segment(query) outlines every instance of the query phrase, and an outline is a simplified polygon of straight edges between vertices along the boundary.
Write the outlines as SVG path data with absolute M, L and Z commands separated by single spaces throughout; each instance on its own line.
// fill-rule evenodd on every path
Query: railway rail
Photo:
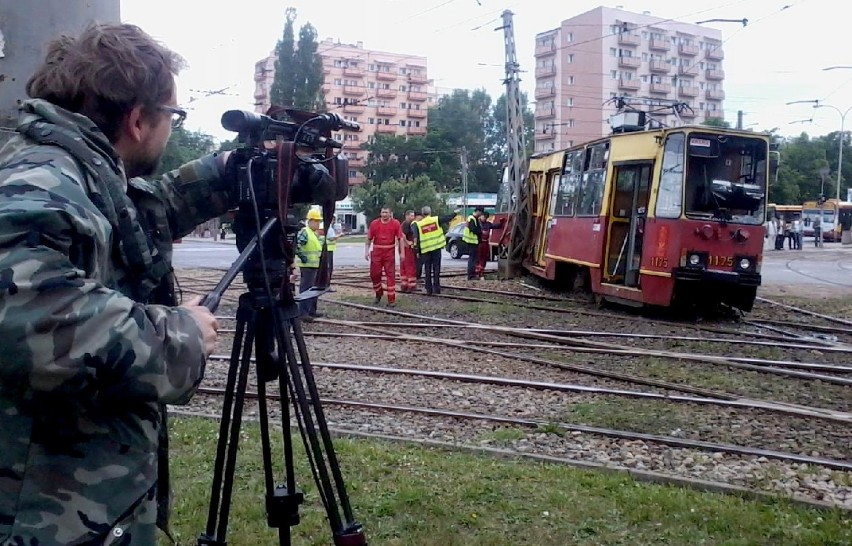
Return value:
M 410 298 L 429 310 L 431 317 L 356 303 L 358 291 L 367 289 L 356 277 L 341 279 L 335 274 L 336 295 L 323 297 L 323 306 L 339 319 L 320 319 L 306 329 L 310 348 L 322 393 L 342 429 L 429 441 L 437 439 L 426 431 L 440 430 L 442 439 L 476 446 L 495 427 L 517 427 L 525 432 L 513 441 L 495 441 L 518 453 L 664 473 L 674 479 L 686 478 L 760 490 L 852 508 L 852 478 L 848 467 L 852 454 L 832 445 L 852 445 L 852 437 L 848 437 L 849 366 L 844 365 L 852 347 L 840 341 L 767 332 L 771 324 L 727 322 L 721 325 L 671 323 L 616 313 L 589 312 L 611 318 L 613 323 L 642 322 L 650 331 L 607 331 L 577 327 L 562 329 L 552 325 L 575 308 L 547 314 L 555 316 L 550 325 L 472 324 L 471 316 L 448 318 L 458 306 L 500 303 L 540 314 L 542 310 L 523 308 L 521 299 L 576 306 L 576 302 L 547 294 L 509 294 L 478 287 L 445 287 L 486 297 Z M 675 367 L 691 362 L 696 366 L 715 367 L 718 374 L 755 374 L 802 386 L 811 383 L 835 389 L 826 400 L 838 401 L 837 408 L 742 395 L 683 382 L 676 382 L 542 356 L 536 352 L 597 355 L 593 360 L 651 358 L 667 360 Z M 659 431 L 651 421 L 610 428 L 571 420 L 568 415 L 547 414 L 546 407 L 575 408 L 624 405 L 626 399 L 659 412 L 659 426 L 665 428 L 673 410 L 685 427 Z M 188 274 L 180 283 L 185 292 L 206 293 L 218 278 Z M 462 395 L 440 397 L 442 404 L 410 400 L 404 390 L 429 393 L 446 387 Z M 731 355 L 732 350 L 781 350 L 798 358 L 756 358 Z M 203 389 L 217 389 L 224 363 L 220 356 L 211 360 Z M 350 340 L 357 344 L 358 363 L 331 364 Z M 461 363 L 428 363 L 449 350 L 460 356 Z M 769 488 L 762 466 L 787 477 Z M 223 300 L 223 314 L 236 302 L 237 285 Z M 540 400 L 512 411 L 513 398 Z M 361 352 L 383 357 L 384 363 L 365 362 Z M 218 396 L 211 390 L 198 398 L 202 406 Z M 471 373 L 464 367 L 485 362 L 491 367 Z M 400 361 L 418 362 L 416 369 L 390 365 Z M 588 445 L 586 450 L 571 443 L 579 434 Z M 719 347 L 728 354 L 706 354 L 707 346 Z M 677 350 L 643 346 L 647 344 L 679 345 Z M 658 457 L 672 462 L 661 469 L 655 466 Z M 354 422 L 352 412 L 372 417 Z M 448 313 L 435 313 L 436 305 L 448 307 Z M 345 395 L 354 388 L 363 395 L 355 397 Z M 846 393 L 845 405 L 833 393 Z M 385 385 L 372 392 L 363 385 Z M 468 397 L 470 389 L 489 389 Z M 824 488 L 812 485 L 816 476 Z M 339 343 L 322 343 L 331 336 Z M 227 324 L 220 332 L 228 339 Z M 712 464 L 694 464 L 707 458 Z M 820 357 L 809 362 L 805 355 Z

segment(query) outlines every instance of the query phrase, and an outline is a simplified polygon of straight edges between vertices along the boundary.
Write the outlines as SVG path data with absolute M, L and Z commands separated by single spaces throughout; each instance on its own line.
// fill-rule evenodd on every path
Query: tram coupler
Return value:
M 291 527 L 299 524 L 300 520 L 299 507 L 304 501 L 304 493 L 297 488 L 293 493 L 289 493 L 286 485 L 278 485 L 271 495 L 267 495 L 266 500 L 267 523 L 270 528 L 280 528 L 286 526 Z

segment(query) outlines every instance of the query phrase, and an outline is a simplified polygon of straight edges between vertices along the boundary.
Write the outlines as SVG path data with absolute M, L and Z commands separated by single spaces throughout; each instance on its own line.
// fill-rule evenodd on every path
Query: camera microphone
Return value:
M 361 127 L 358 123 L 346 120 L 336 113 L 325 113 L 318 116 L 324 121 L 329 124 L 332 130 L 336 130 L 343 129 L 353 131 L 360 131 Z

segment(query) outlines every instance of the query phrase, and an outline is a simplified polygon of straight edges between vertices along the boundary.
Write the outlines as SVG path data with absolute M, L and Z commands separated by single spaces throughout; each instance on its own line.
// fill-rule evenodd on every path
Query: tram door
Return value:
M 653 162 L 626 162 L 614 164 L 613 188 L 611 192 L 608 214 L 610 218 L 607 245 L 605 282 L 619 284 L 631 287 L 638 287 L 645 223 L 650 192 L 649 193 Z

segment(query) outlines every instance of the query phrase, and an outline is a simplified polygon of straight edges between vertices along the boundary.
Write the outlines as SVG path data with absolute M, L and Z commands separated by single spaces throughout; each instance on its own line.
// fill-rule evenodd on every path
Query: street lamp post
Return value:
M 812 108 L 830 108 L 835 110 L 841 117 L 841 122 L 839 138 L 838 163 L 836 198 L 839 203 L 840 199 L 840 192 L 842 176 L 842 169 L 843 147 L 844 140 L 845 120 L 846 115 L 852 110 L 852 106 L 845 111 L 842 111 L 837 107 L 830 105 L 816 103 Z

